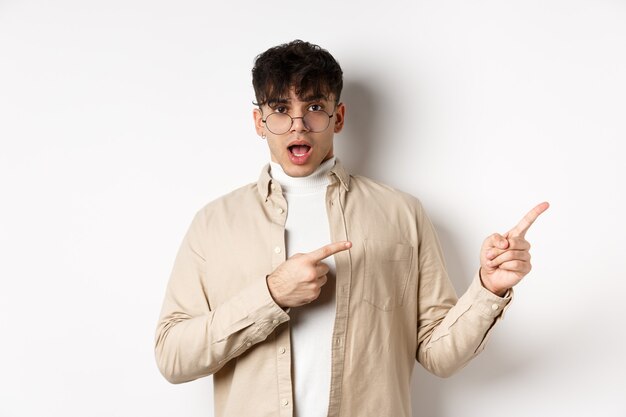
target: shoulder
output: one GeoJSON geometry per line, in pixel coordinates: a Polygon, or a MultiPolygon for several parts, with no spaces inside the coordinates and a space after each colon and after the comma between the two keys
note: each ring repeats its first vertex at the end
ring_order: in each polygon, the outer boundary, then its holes
{"type": "Polygon", "coordinates": [[[251,208],[260,203],[261,199],[256,183],[249,183],[217,198],[209,202],[197,211],[195,217],[195,222],[208,222],[214,220],[221,220],[226,216],[233,217],[238,215],[247,209],[251,208]]]}
{"type": "Polygon", "coordinates": [[[378,204],[382,204],[387,207],[394,206],[422,213],[423,207],[420,201],[417,197],[386,184],[370,178],[358,175],[351,175],[350,187],[350,191],[354,193],[357,198],[367,199],[371,203],[378,204]]]}
{"type": "Polygon", "coordinates": [[[428,229],[430,223],[420,200],[414,196],[384,183],[362,176],[351,176],[349,191],[346,198],[345,211],[351,219],[350,224],[355,226],[352,231],[358,230],[362,234],[363,239],[387,242],[403,242],[418,247],[423,237],[423,232],[428,229]]]}

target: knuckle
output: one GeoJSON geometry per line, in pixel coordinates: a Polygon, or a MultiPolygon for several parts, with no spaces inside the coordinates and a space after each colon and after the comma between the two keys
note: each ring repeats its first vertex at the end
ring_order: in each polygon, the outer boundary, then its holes
{"type": "Polygon", "coordinates": [[[509,252],[502,252],[492,261],[495,263],[501,263],[511,261],[511,253],[509,252]]]}
{"type": "Polygon", "coordinates": [[[515,246],[521,250],[526,250],[530,249],[530,245],[525,239],[521,239],[519,238],[515,240],[515,246]]]}

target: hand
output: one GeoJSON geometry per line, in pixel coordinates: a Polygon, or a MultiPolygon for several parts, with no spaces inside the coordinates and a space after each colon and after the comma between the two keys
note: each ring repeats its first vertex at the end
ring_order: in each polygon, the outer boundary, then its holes
{"type": "Polygon", "coordinates": [[[529,212],[524,217],[516,226],[504,235],[494,234],[487,238],[483,243],[480,255],[480,276],[484,287],[496,295],[503,296],[507,290],[519,283],[525,275],[529,273],[531,269],[529,249],[530,245],[525,239],[525,234],[536,219],[550,206],[545,202],[538,205],[529,212]]]}
{"type": "Polygon", "coordinates": [[[350,241],[331,243],[307,254],[295,254],[280,265],[267,278],[268,287],[273,298],[278,305],[284,308],[289,307],[297,307],[312,302],[318,298],[322,287],[327,281],[328,266],[321,261],[337,253],[349,249],[352,245],[350,241]]]}

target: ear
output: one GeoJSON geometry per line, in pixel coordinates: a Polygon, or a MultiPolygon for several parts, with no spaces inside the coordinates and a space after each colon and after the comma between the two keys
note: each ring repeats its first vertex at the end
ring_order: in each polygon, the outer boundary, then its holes
{"type": "Polygon", "coordinates": [[[343,103],[339,103],[337,106],[335,113],[334,133],[338,133],[343,129],[345,117],[345,106],[343,103]]]}
{"type": "Polygon", "coordinates": [[[263,136],[265,132],[265,126],[263,122],[263,116],[261,110],[257,108],[256,107],[253,111],[253,116],[255,128],[256,131],[259,136],[263,136]]]}

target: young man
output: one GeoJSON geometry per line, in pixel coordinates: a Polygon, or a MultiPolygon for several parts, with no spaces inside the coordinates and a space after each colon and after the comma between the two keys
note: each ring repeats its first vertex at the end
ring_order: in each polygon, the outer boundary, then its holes
{"type": "Polygon", "coordinates": [[[257,182],[236,190],[204,207],[195,217],[177,255],[157,329],[156,354],[160,370],[170,382],[179,383],[214,374],[215,417],[260,417],[411,416],[410,381],[415,358],[432,373],[446,377],[463,366],[483,349],[489,333],[510,301],[510,289],[530,271],[529,245],[523,235],[547,204],[539,204],[508,234],[489,236],[481,249],[481,266],[467,292],[458,300],[447,276],[442,254],[435,232],[418,199],[363,177],[349,175],[334,156],[333,138],[344,126],[345,106],[340,100],[343,71],[329,52],[305,42],[296,41],[272,48],[257,57],[252,75],[258,108],[253,111],[256,132],[267,141],[271,158],[257,182]]]}

